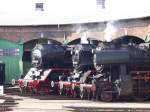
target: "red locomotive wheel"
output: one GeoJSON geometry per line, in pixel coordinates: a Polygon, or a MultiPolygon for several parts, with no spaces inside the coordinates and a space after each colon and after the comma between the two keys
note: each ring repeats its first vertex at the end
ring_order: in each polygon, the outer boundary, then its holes
{"type": "Polygon", "coordinates": [[[85,99],[85,93],[86,95],[84,87],[82,86],[80,86],[79,95],[80,99],[85,99]]]}
{"type": "Polygon", "coordinates": [[[62,95],[63,93],[63,89],[60,89],[59,91],[59,95],[62,95]]]}
{"type": "Polygon", "coordinates": [[[90,100],[91,96],[91,92],[86,90],[85,88],[81,91],[80,89],[80,95],[79,93],[80,99],[86,99],[90,100]]]}
{"type": "Polygon", "coordinates": [[[72,92],[72,96],[73,98],[77,98],[77,94],[76,90],[73,90],[72,92]]]}
{"type": "Polygon", "coordinates": [[[38,90],[35,88],[33,88],[32,92],[33,90],[33,94],[38,94],[38,90]]]}
{"type": "Polygon", "coordinates": [[[112,93],[104,91],[101,92],[101,96],[100,96],[102,101],[111,102],[113,98],[112,93]]]}
{"type": "Polygon", "coordinates": [[[138,102],[142,102],[148,100],[149,98],[147,95],[143,96],[136,96],[136,94],[133,98],[138,102]]]}
{"type": "Polygon", "coordinates": [[[84,99],[84,91],[80,91],[80,99],[84,99]]]}
{"type": "Polygon", "coordinates": [[[65,95],[67,96],[71,95],[69,94],[71,93],[69,88],[66,88],[65,91],[65,95]]]}
{"type": "Polygon", "coordinates": [[[19,87],[19,90],[21,94],[25,94],[24,93],[23,87],[19,87]]]}

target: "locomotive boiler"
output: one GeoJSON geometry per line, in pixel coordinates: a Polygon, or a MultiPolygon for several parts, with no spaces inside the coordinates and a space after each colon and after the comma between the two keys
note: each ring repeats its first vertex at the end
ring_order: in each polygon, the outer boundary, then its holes
{"type": "MultiPolygon", "coordinates": [[[[150,51],[149,46],[143,47],[145,48],[135,45],[129,45],[127,46],[121,46],[120,48],[110,47],[107,46],[107,48],[100,49],[95,51],[94,58],[94,64],[97,71],[96,88],[97,88],[96,97],[106,101],[108,100],[112,100],[112,98],[116,98],[124,96],[128,96],[135,95],[134,89],[137,88],[139,89],[138,85],[135,85],[135,80],[133,80],[132,73],[134,72],[136,74],[140,73],[140,71],[149,71],[150,63],[150,51]]],[[[149,85],[149,83],[144,84],[142,81],[142,83],[145,85],[149,85]]]]}
{"type": "Polygon", "coordinates": [[[65,46],[58,45],[52,44],[39,44],[35,46],[35,47],[32,51],[32,64],[34,67],[43,68],[50,68],[59,67],[57,68],[69,66],[71,67],[71,56],[69,47],[65,46]]]}

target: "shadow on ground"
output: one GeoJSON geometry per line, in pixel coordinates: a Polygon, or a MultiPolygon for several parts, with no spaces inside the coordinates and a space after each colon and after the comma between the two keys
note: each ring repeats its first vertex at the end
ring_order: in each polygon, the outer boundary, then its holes
{"type": "Polygon", "coordinates": [[[90,107],[65,107],[68,108],[69,111],[74,112],[150,112],[150,109],[146,109],[142,108],[144,109],[129,108],[104,108],[90,107]]]}
{"type": "Polygon", "coordinates": [[[17,99],[12,98],[14,97],[0,96],[0,100],[4,102],[1,102],[0,107],[0,112],[8,111],[12,111],[13,110],[12,107],[15,107],[18,103],[15,102],[18,100],[23,100],[19,98],[17,99]]]}
{"type": "MultiPolygon", "coordinates": [[[[42,95],[38,94],[31,94],[29,93],[21,94],[18,87],[6,87],[5,90],[5,94],[8,95],[15,95],[23,97],[27,97],[41,100],[81,100],[78,98],[74,98],[70,96],[64,96],[66,95],[61,96],[55,93],[52,93],[52,92],[49,94],[40,94],[42,95]]],[[[138,102],[140,103],[142,102],[146,103],[150,103],[150,100],[146,100],[140,99],[134,100],[131,98],[127,97],[126,99],[122,98],[119,100],[112,101],[115,103],[118,102],[118,103],[123,102],[139,103],[138,102]]]]}
{"type": "Polygon", "coordinates": [[[64,96],[66,95],[61,96],[52,92],[49,94],[40,94],[42,95],[38,94],[33,94],[27,93],[21,94],[19,90],[19,88],[15,87],[16,88],[12,87],[6,87],[5,90],[5,94],[8,95],[12,95],[10,96],[16,95],[22,97],[26,97],[42,100],[81,100],[78,98],[74,98],[70,96],[64,96]]]}

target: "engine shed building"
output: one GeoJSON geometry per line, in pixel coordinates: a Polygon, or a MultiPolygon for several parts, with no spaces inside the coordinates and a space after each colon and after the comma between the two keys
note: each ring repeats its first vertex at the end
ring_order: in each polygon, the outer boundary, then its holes
{"type": "MultiPolygon", "coordinates": [[[[99,21],[95,22],[82,23],[62,24],[56,24],[50,25],[52,24],[47,24],[41,25],[43,24],[31,25],[4,25],[0,25],[0,52],[4,53],[0,56],[0,60],[5,66],[5,83],[10,83],[12,79],[16,79],[20,77],[20,75],[27,72],[31,65],[30,62],[30,55],[29,55],[32,48],[38,43],[48,42],[48,40],[55,40],[61,43],[68,42],[79,38],[83,32],[87,32],[87,37],[94,38],[100,40],[105,40],[105,30],[107,26],[108,21],[99,21]],[[14,52],[8,52],[12,50],[14,52]],[[17,53],[19,54],[14,54],[17,53]]],[[[111,39],[113,39],[126,35],[136,36],[141,38],[144,39],[148,38],[150,41],[150,17],[142,17],[138,18],[126,19],[122,19],[115,21],[113,21],[113,27],[114,25],[116,31],[111,35],[111,39]]]]}

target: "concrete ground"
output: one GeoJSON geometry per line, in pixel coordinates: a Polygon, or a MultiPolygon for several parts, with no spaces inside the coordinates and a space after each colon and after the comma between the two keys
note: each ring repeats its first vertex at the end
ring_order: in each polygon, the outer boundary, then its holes
{"type": "Polygon", "coordinates": [[[18,92],[14,91],[8,91],[10,92],[6,92],[4,96],[0,96],[0,112],[8,111],[9,112],[150,112],[150,102],[129,102],[125,101],[115,102],[106,103],[106,102],[82,100],[77,99],[69,98],[65,96],[47,95],[43,96],[35,95],[20,95],[18,92]]]}

